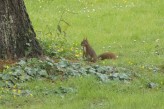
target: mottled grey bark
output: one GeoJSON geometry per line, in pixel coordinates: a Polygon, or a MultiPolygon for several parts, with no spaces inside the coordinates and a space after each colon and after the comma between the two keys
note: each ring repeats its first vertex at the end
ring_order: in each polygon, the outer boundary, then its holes
{"type": "Polygon", "coordinates": [[[38,56],[42,54],[42,50],[37,40],[36,39],[36,35],[29,19],[29,17],[26,11],[25,5],[23,0],[0,0],[0,59],[15,59],[27,56],[38,56]]]}

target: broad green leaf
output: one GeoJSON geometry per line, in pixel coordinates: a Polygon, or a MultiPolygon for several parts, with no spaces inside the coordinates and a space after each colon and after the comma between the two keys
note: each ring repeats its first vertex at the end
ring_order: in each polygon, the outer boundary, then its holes
{"type": "Polygon", "coordinates": [[[0,87],[4,87],[6,85],[4,81],[0,81],[0,87]]]}
{"type": "Polygon", "coordinates": [[[38,74],[42,77],[48,77],[47,71],[45,70],[41,70],[37,72],[39,73],[38,74]]]}
{"type": "Polygon", "coordinates": [[[27,61],[21,60],[16,64],[23,66],[27,63],[25,62],[27,61]]]}
{"type": "Polygon", "coordinates": [[[105,82],[109,81],[109,79],[108,75],[99,73],[96,73],[96,74],[100,81],[105,82]]]}

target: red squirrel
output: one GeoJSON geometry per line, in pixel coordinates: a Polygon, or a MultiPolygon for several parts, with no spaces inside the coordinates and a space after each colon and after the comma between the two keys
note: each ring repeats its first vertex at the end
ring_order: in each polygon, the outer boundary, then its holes
{"type": "Polygon", "coordinates": [[[88,61],[95,62],[97,61],[97,57],[96,53],[92,47],[90,45],[87,39],[83,39],[82,43],[81,41],[81,46],[83,46],[83,58],[86,58],[88,61]]]}
{"type": "Polygon", "coordinates": [[[81,41],[81,45],[83,48],[83,58],[86,58],[88,60],[86,61],[96,62],[98,58],[99,59],[101,60],[108,59],[116,59],[117,58],[115,54],[111,52],[109,52],[103,53],[98,56],[97,56],[95,51],[94,50],[90,45],[86,37],[85,39],[83,39],[82,43],[81,41]]]}

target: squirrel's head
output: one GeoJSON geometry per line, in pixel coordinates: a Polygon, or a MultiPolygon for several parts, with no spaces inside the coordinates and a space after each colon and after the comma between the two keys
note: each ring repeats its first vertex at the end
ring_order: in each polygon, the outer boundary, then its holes
{"type": "Polygon", "coordinates": [[[85,46],[88,45],[88,41],[87,38],[84,38],[82,42],[81,41],[81,46],[85,46]]]}

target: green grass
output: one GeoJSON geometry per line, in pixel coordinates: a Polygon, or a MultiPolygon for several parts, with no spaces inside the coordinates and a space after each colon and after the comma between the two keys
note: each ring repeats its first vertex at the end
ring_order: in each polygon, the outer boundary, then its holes
{"type": "Polygon", "coordinates": [[[164,102],[164,70],[158,70],[156,73],[154,70],[164,63],[164,1],[162,0],[85,0],[25,0],[26,6],[36,33],[38,39],[44,41],[49,46],[53,46],[53,43],[56,43],[55,37],[56,33],[56,28],[61,15],[64,10],[70,10],[63,15],[64,20],[70,24],[70,27],[64,23],[62,24],[62,29],[66,31],[67,35],[67,40],[71,43],[77,43],[79,47],[81,42],[84,37],[87,37],[89,41],[97,53],[98,54],[107,51],[112,51],[118,55],[118,59],[114,61],[108,61],[110,60],[98,63],[101,64],[110,65],[118,67],[125,67],[142,76],[135,79],[129,83],[124,83],[116,81],[112,81],[108,83],[102,83],[98,81],[94,77],[83,77],[71,78],[65,81],[59,81],[55,83],[44,81],[34,81],[26,83],[22,83],[23,88],[26,89],[32,90],[33,97],[14,97],[8,93],[3,96],[0,95],[0,109],[18,108],[23,109],[69,109],[111,109],[109,108],[118,109],[163,109],[164,107],[163,100],[164,102]],[[45,95],[41,92],[47,89],[59,88],[61,86],[72,87],[78,90],[76,93],[69,93],[63,96],[53,94],[45,95]],[[150,89],[146,87],[148,82],[154,82],[159,84],[159,87],[154,89],[150,89]]]}
{"type": "Polygon", "coordinates": [[[153,108],[164,109],[163,100],[164,95],[163,92],[158,89],[145,89],[140,82],[137,81],[137,80],[127,84],[125,84],[121,82],[115,81],[111,81],[107,83],[102,83],[97,81],[94,77],[95,76],[89,76],[87,77],[71,78],[67,81],[63,82],[59,81],[55,83],[52,83],[44,81],[35,81],[22,84],[24,85],[26,89],[31,89],[33,92],[33,97],[21,97],[11,98],[9,99],[13,101],[8,101],[4,104],[8,107],[1,107],[4,109],[12,108],[35,109],[51,109],[55,108],[60,109],[77,109],[75,108],[84,109],[108,109],[112,108],[119,109],[125,108],[126,109],[155,109],[153,108]],[[59,87],[59,86],[70,87],[71,87],[77,90],[77,92],[73,93],[69,93],[65,95],[58,95],[54,94],[46,95],[43,94],[44,90],[48,90],[53,89],[59,87]]]}
{"type": "MultiPolygon", "coordinates": [[[[164,1],[160,0],[156,1],[140,0],[94,0],[89,2],[86,0],[81,0],[80,2],[76,0],[66,1],[68,0],[63,0],[59,1],[55,0],[42,0],[34,1],[30,0],[26,2],[27,8],[38,37],[44,40],[48,40],[55,37],[56,31],[56,27],[61,15],[64,10],[69,10],[69,12],[66,12],[63,17],[65,21],[69,23],[70,27],[65,24],[62,25],[63,30],[65,30],[68,35],[67,39],[71,42],[76,42],[80,45],[81,40],[85,37],[87,37],[91,44],[98,54],[106,51],[110,51],[115,52],[119,56],[119,60],[112,63],[116,65],[127,66],[130,61],[137,66],[153,65],[161,65],[164,61],[164,42],[163,38],[164,32],[163,33],[164,27],[164,18],[164,13],[163,9],[164,1]],[[53,33],[50,36],[44,35],[49,33],[53,33]],[[155,55],[157,51],[161,55],[155,55]]],[[[108,64],[112,64],[110,61],[108,64]]]]}

